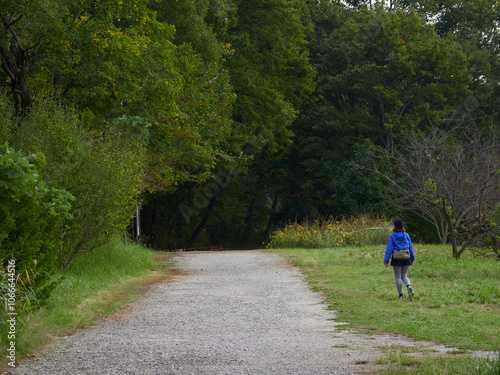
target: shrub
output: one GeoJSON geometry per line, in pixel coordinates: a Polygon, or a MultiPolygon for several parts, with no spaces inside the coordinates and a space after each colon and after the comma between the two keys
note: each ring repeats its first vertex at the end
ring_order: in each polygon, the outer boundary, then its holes
{"type": "Polygon", "coordinates": [[[277,230],[271,235],[267,248],[328,248],[353,245],[358,246],[364,244],[385,244],[391,232],[391,226],[390,222],[383,218],[372,217],[368,216],[360,216],[346,219],[336,220],[331,217],[319,217],[313,220],[306,218],[300,224],[297,221],[288,223],[285,227],[277,230]]]}
{"type": "Polygon", "coordinates": [[[11,148],[7,143],[0,147],[0,247],[2,251],[0,255],[1,264],[13,258],[18,268],[36,260],[42,267],[48,270],[55,266],[60,228],[63,219],[71,217],[70,213],[72,196],[64,190],[51,188],[41,179],[38,167],[45,166],[45,159],[43,153],[26,155],[11,148]]]}
{"type": "Polygon", "coordinates": [[[7,143],[0,147],[0,297],[3,308],[0,309],[0,342],[5,342],[9,326],[7,312],[15,312],[15,320],[22,324],[27,315],[42,305],[46,300],[50,291],[58,280],[49,278],[57,264],[57,252],[59,245],[60,230],[64,219],[71,219],[70,213],[72,196],[64,190],[50,188],[40,176],[39,168],[44,168],[45,160],[43,153],[26,155],[11,148],[7,143]]]}
{"type": "Polygon", "coordinates": [[[109,129],[98,133],[88,130],[80,121],[76,113],[49,102],[42,102],[34,106],[29,116],[21,122],[12,138],[21,148],[30,152],[41,151],[45,154],[47,165],[42,176],[52,184],[71,192],[75,198],[72,211],[74,219],[64,223],[60,244],[57,252],[60,266],[67,268],[79,253],[93,250],[106,243],[119,232],[125,230],[137,206],[137,199],[141,191],[144,160],[144,149],[139,141],[127,138],[117,131],[109,129]]]}

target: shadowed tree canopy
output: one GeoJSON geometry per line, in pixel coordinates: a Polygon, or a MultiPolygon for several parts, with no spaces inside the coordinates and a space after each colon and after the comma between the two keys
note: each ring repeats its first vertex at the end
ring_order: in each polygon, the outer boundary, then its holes
{"type": "MultiPolygon", "coordinates": [[[[253,182],[256,177],[247,175],[249,166],[242,161],[253,159],[257,163],[282,157],[291,144],[292,133],[289,128],[300,107],[314,88],[314,70],[309,62],[306,35],[311,29],[305,1],[298,0],[294,1],[274,0],[270,1],[237,1],[221,2],[217,1],[172,3],[167,12],[162,14],[184,32],[177,39],[177,43],[188,43],[201,46],[205,45],[207,40],[212,40],[212,35],[199,33],[191,20],[200,18],[210,27],[224,51],[224,74],[228,75],[235,97],[232,107],[232,125],[231,136],[225,140],[222,148],[232,154],[240,156],[236,163],[220,164],[214,170],[214,176],[229,169],[236,170],[243,187],[247,178],[253,182]],[[196,8],[195,14],[185,10],[196,8]]],[[[221,199],[221,188],[202,198],[207,201],[199,208],[189,202],[197,201],[196,193],[179,205],[183,214],[171,220],[177,222],[180,216],[188,216],[192,232],[190,240],[193,244],[209,222],[209,218],[217,208],[216,201],[221,199]]],[[[250,194],[243,197],[240,208],[244,211],[249,207],[265,207],[266,195],[265,191],[258,200],[250,194]]],[[[266,169],[265,176],[259,175],[259,181],[273,179],[273,171],[266,169]]],[[[195,191],[204,191],[204,185],[200,184],[195,191]]],[[[214,181],[210,179],[204,183],[210,185],[214,181]]],[[[230,183],[236,185],[235,179],[230,183]]]]}

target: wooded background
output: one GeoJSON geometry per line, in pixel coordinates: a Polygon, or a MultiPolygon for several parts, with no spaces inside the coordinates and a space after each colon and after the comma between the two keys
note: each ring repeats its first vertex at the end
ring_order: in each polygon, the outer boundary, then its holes
{"type": "Polygon", "coordinates": [[[451,242],[456,256],[471,245],[499,249],[499,152],[500,6],[496,0],[397,1],[215,0],[0,0],[0,117],[0,186],[0,230],[1,260],[13,255],[21,264],[36,260],[38,265],[67,268],[79,253],[94,250],[128,228],[136,211],[140,209],[142,243],[161,250],[217,244],[235,248],[262,247],[272,230],[292,221],[321,216],[340,218],[366,214],[403,217],[415,240],[451,242]]]}

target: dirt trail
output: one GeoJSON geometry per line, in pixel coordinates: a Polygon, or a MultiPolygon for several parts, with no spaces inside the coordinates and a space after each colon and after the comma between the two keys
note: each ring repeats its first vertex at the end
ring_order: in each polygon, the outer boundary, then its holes
{"type": "Polygon", "coordinates": [[[390,346],[414,346],[424,348],[437,354],[443,354],[454,349],[426,342],[416,342],[406,338],[387,335],[361,335],[338,329],[341,323],[334,321],[335,313],[326,309],[321,295],[311,291],[300,272],[276,254],[252,251],[230,252],[188,252],[174,258],[176,268],[186,276],[152,288],[143,299],[117,318],[109,319],[91,330],[57,341],[48,354],[21,365],[14,374],[142,374],[294,374],[347,374],[368,373],[376,367],[376,359],[384,355],[380,348],[390,346]]]}

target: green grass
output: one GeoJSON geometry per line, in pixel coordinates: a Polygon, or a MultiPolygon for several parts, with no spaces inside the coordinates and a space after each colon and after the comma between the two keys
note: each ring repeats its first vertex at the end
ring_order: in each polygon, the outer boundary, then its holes
{"type": "MultiPolygon", "coordinates": [[[[107,304],[103,293],[110,293],[110,288],[116,294],[119,285],[147,275],[148,271],[154,269],[153,252],[136,245],[124,246],[120,241],[97,251],[84,254],[74,262],[69,272],[65,273],[63,281],[54,291],[48,301],[48,306],[39,313],[44,316],[44,322],[59,331],[66,331],[87,325],[87,321],[94,321],[94,315],[101,313],[105,315],[112,313],[121,307],[120,303],[107,304]]],[[[131,288],[130,293],[131,297],[139,292],[131,288]]]]}
{"type": "Polygon", "coordinates": [[[391,332],[408,336],[420,340],[432,340],[436,342],[455,346],[462,349],[493,350],[500,349],[500,262],[465,256],[461,260],[457,261],[451,257],[449,248],[441,246],[420,246],[416,245],[416,264],[410,268],[409,277],[415,292],[415,298],[398,299],[392,268],[383,266],[384,247],[380,246],[352,247],[329,249],[296,249],[276,250],[304,270],[312,287],[324,293],[327,303],[339,313],[338,321],[350,322],[350,327],[365,331],[391,332]]]}
{"type": "MultiPolygon", "coordinates": [[[[500,349],[500,263],[464,255],[459,262],[450,257],[451,249],[441,246],[415,246],[417,261],[408,273],[415,290],[415,298],[398,300],[392,270],[383,267],[384,246],[374,246],[308,250],[300,249],[275,250],[303,269],[312,288],[323,292],[329,305],[339,313],[337,320],[350,323],[347,327],[364,333],[391,332],[422,340],[428,340],[456,347],[460,350],[445,357],[436,357],[427,352],[412,353],[400,348],[391,347],[386,349],[386,356],[378,361],[381,374],[498,374],[498,360],[492,363],[471,358],[464,355],[461,349],[496,350],[500,349]]],[[[124,246],[118,242],[97,251],[85,254],[76,261],[69,271],[63,273],[64,279],[53,292],[46,306],[30,317],[26,326],[18,332],[16,347],[19,359],[31,354],[55,336],[69,334],[89,326],[129,304],[140,296],[147,285],[165,277],[165,263],[154,262],[155,252],[134,245],[124,246]]],[[[0,363],[0,369],[5,367],[5,363],[0,363]]],[[[164,261],[170,256],[165,254],[164,261]]]]}
{"type": "MultiPolygon", "coordinates": [[[[52,292],[44,307],[26,317],[26,323],[18,327],[16,341],[17,360],[35,352],[49,342],[55,337],[70,334],[94,324],[104,317],[124,308],[139,297],[148,285],[166,277],[165,262],[169,255],[159,255],[153,251],[134,244],[124,245],[119,240],[109,245],[81,255],[72,265],[68,271],[59,273],[56,277],[63,276],[62,281],[52,292]],[[155,257],[161,257],[161,261],[155,261],[155,257]]],[[[6,362],[0,362],[0,369],[6,366],[6,362]]],[[[4,351],[3,346],[0,350],[4,351]]]]}
{"type": "MultiPolygon", "coordinates": [[[[398,299],[392,267],[385,268],[383,264],[384,246],[349,247],[329,249],[284,249],[274,250],[302,269],[313,289],[323,293],[327,304],[338,313],[337,321],[350,323],[345,328],[364,333],[382,332],[399,334],[418,340],[428,340],[462,349],[496,351],[500,350],[500,262],[473,257],[466,253],[459,262],[451,257],[451,249],[446,246],[415,246],[416,261],[409,271],[409,277],[415,292],[415,298],[398,299]]],[[[394,373],[414,373],[412,369],[419,368],[419,373],[434,374],[433,369],[437,364],[442,371],[447,370],[437,363],[441,359],[426,357],[418,359],[409,358],[410,364],[406,365],[390,360],[391,366],[397,368],[394,373]],[[420,372],[427,365],[430,372],[420,372]],[[401,372],[402,368],[410,372],[401,372]]],[[[450,373],[469,373],[467,369],[478,366],[474,359],[467,360],[451,358],[448,364],[450,373]],[[455,362],[464,364],[464,372],[456,368],[455,362]]],[[[400,358],[407,358],[404,352],[400,358]]]]}
{"type": "Polygon", "coordinates": [[[500,369],[498,360],[490,361],[458,355],[441,357],[433,356],[425,356],[408,354],[401,350],[393,349],[388,352],[386,358],[378,360],[379,369],[374,371],[375,374],[392,375],[408,375],[412,374],[425,375],[498,375],[500,369]]]}

